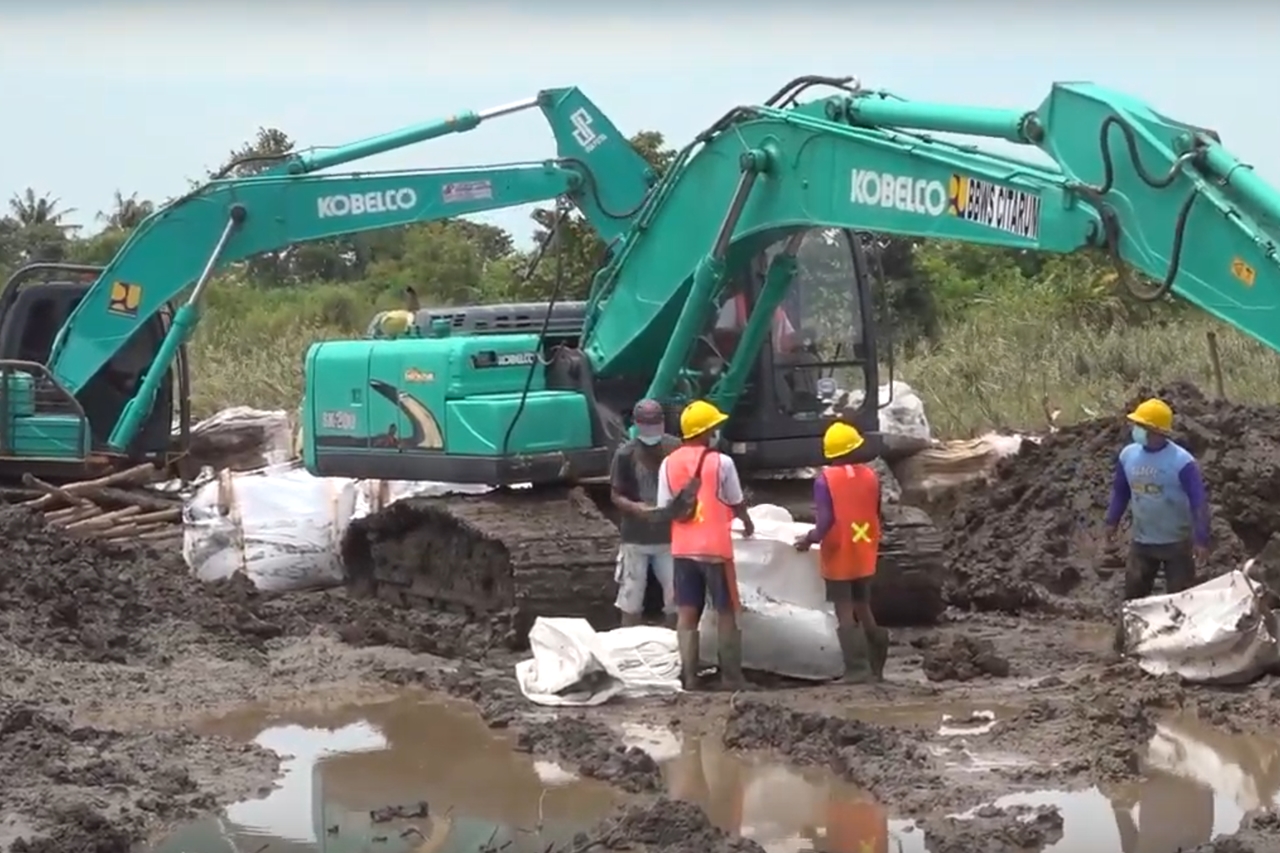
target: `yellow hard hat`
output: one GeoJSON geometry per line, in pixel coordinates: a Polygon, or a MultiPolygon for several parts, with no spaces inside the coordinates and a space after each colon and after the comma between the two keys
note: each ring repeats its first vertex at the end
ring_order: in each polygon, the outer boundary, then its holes
{"type": "Polygon", "coordinates": [[[726,421],[729,418],[714,405],[706,401],[698,400],[687,405],[681,413],[680,422],[681,431],[684,439],[688,440],[701,435],[713,429],[726,421]]]}
{"type": "Polygon", "coordinates": [[[403,335],[414,322],[416,318],[412,312],[404,310],[391,310],[382,313],[378,321],[379,331],[388,338],[395,338],[403,335]]]}
{"type": "Polygon", "coordinates": [[[1173,412],[1170,406],[1162,400],[1156,398],[1152,398],[1142,402],[1131,412],[1126,416],[1129,421],[1142,427],[1166,434],[1171,431],[1173,424],[1173,412]]]}
{"type": "Polygon", "coordinates": [[[866,442],[860,432],[854,426],[841,422],[835,422],[826,431],[823,438],[823,450],[825,458],[832,459],[854,452],[866,442]]]}

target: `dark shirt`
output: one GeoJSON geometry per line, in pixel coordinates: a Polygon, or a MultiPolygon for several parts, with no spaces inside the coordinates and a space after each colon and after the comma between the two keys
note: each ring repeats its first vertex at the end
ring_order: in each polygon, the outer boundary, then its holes
{"type": "MultiPolygon", "coordinates": [[[[656,506],[658,485],[658,473],[661,460],[680,446],[680,441],[673,436],[664,436],[652,469],[637,454],[649,449],[633,437],[618,448],[612,460],[610,479],[612,489],[629,499],[651,506],[656,506]]],[[[623,512],[620,522],[620,535],[623,542],[631,544],[648,545],[670,544],[671,539],[670,520],[659,516],[652,519],[641,518],[623,512]]]]}

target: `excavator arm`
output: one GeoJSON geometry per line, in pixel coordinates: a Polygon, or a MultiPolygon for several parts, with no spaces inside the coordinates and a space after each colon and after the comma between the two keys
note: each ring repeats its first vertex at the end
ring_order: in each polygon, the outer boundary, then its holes
{"type": "Polygon", "coordinates": [[[135,394],[111,432],[107,447],[118,451],[127,448],[151,410],[155,395],[177,352],[198,325],[200,297],[212,274],[229,263],[292,244],[566,197],[607,241],[625,233],[657,176],[605,116],[576,88],[545,90],[536,97],[477,113],[468,112],[331,149],[249,159],[270,161],[259,175],[242,178],[218,177],[164,207],[141,223],[82,299],[56,338],[48,366],[55,381],[75,396],[155,313],[191,288],[135,394]],[[451,133],[469,131],[485,120],[536,106],[542,110],[556,136],[560,158],[544,162],[455,170],[425,170],[324,174],[322,170],[451,133]]]}
{"type": "MultiPolygon", "coordinates": [[[[635,230],[595,281],[583,347],[597,375],[651,374],[649,396],[674,399],[676,380],[731,268],[765,246],[801,229],[831,227],[1063,253],[1094,246],[1161,283],[1139,293],[1148,300],[1173,292],[1275,349],[1280,349],[1276,244],[1280,229],[1280,195],[1222,146],[1215,133],[1166,118],[1134,98],[1088,83],[1058,83],[1037,110],[1023,111],[912,102],[884,92],[858,90],[789,108],[743,107],[730,112],[681,154],[638,218],[635,230]],[[1037,148],[1054,162],[1040,165],[935,138],[931,132],[986,137],[1037,148]],[[650,353],[663,353],[655,367],[650,353]]],[[[767,328],[774,299],[758,301],[742,335],[756,346],[739,348],[713,395],[722,406],[733,407],[767,328]]]]}

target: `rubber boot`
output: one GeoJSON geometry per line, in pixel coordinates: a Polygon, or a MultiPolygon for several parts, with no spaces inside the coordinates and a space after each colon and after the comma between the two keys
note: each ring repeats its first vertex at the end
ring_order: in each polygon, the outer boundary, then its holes
{"type": "Polygon", "coordinates": [[[839,641],[845,668],[844,675],[838,680],[842,683],[853,684],[867,683],[873,677],[869,657],[869,646],[867,634],[860,625],[855,624],[836,629],[839,641]]]}
{"type": "Polygon", "coordinates": [[[873,681],[882,681],[890,644],[890,636],[887,629],[878,626],[867,632],[867,639],[869,647],[870,668],[873,681]]]}
{"type": "Polygon", "coordinates": [[[732,690],[746,689],[747,685],[742,669],[742,656],[741,633],[740,628],[732,631],[723,631],[718,634],[718,659],[720,682],[721,689],[732,690]]]}
{"type": "Polygon", "coordinates": [[[697,690],[698,686],[699,652],[699,633],[697,629],[691,630],[677,630],[678,646],[681,664],[681,683],[684,690],[689,691],[697,690]]]}

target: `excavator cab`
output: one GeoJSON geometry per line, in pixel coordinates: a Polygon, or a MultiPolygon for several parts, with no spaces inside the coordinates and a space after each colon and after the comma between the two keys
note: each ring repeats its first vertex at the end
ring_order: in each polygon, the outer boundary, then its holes
{"type": "MultiPolygon", "coordinates": [[[[861,239],[851,230],[816,228],[807,232],[796,254],[797,269],[786,296],[771,318],[768,340],[756,356],[756,362],[724,434],[743,471],[776,471],[822,465],[820,437],[835,417],[844,418],[869,435],[876,429],[878,372],[874,330],[873,296],[875,287],[861,239]]],[[[781,239],[756,255],[726,288],[727,296],[716,313],[713,324],[719,329],[743,322],[755,305],[765,278],[765,269],[784,244],[781,239]]],[[[702,339],[706,349],[729,336],[714,331],[702,339]]],[[[704,363],[723,363],[733,354],[719,351],[704,363]]],[[[868,458],[877,451],[874,446],[867,447],[868,458]]]]}
{"type": "MultiPolygon", "coordinates": [[[[0,293],[0,399],[0,412],[9,413],[0,423],[0,469],[9,461],[18,469],[54,479],[73,478],[85,473],[87,456],[102,453],[111,430],[135,390],[141,376],[152,363],[169,326],[171,311],[161,310],[140,326],[76,397],[69,394],[54,379],[47,366],[58,333],[102,272],[100,267],[71,264],[44,263],[25,266],[12,275],[0,293]]],[[[174,449],[171,438],[175,414],[188,421],[187,364],[185,350],[180,352],[173,370],[164,378],[154,407],[126,456],[136,459],[160,456],[174,449]]]]}

